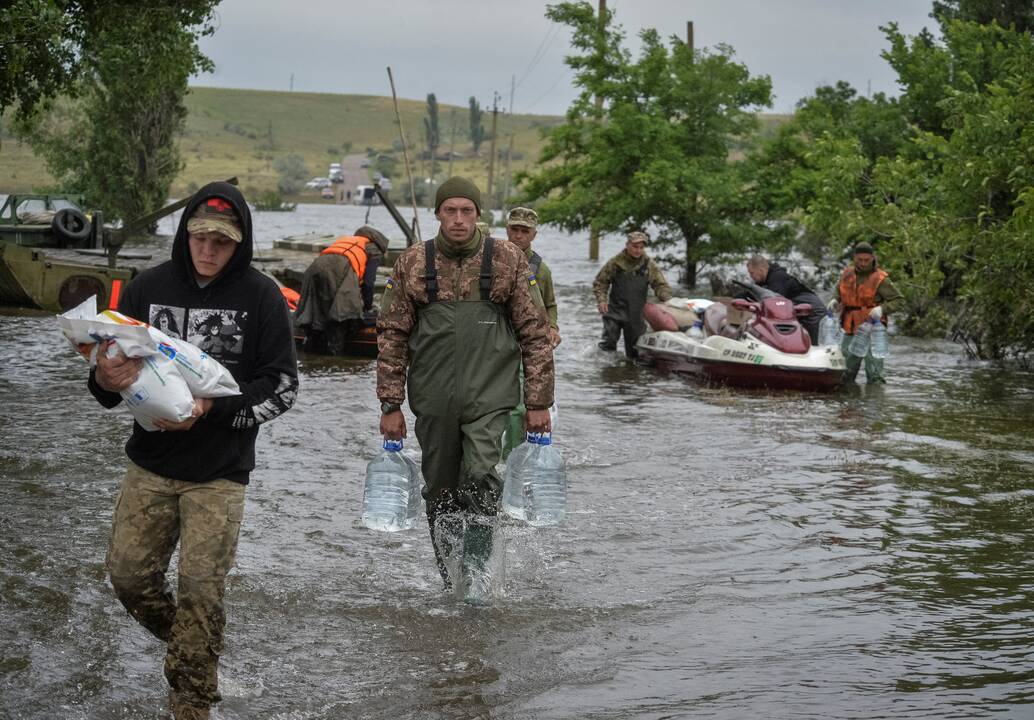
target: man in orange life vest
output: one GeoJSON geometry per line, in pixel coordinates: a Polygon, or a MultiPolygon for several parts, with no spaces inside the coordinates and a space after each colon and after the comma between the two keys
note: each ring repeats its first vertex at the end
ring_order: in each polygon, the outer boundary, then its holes
{"type": "MultiPolygon", "coordinates": [[[[850,354],[848,348],[856,331],[863,323],[873,320],[886,324],[888,311],[900,302],[902,296],[890,280],[886,271],[878,268],[873,246],[866,242],[860,242],[853,248],[853,263],[844,269],[833,298],[827,306],[832,312],[839,312],[844,334],[842,344],[846,370],[843,379],[844,384],[854,383],[862,363],[863,358],[850,354]]],[[[867,383],[885,383],[882,358],[874,358],[870,352],[864,357],[867,383]]]]}
{"type": "Polygon", "coordinates": [[[373,306],[374,286],[378,267],[387,250],[388,240],[382,233],[368,226],[361,226],[354,235],[340,237],[320,254],[306,270],[295,316],[295,326],[303,330],[306,336],[304,349],[310,352],[340,354],[349,335],[360,325],[373,325],[376,321],[376,310],[373,306]]]}

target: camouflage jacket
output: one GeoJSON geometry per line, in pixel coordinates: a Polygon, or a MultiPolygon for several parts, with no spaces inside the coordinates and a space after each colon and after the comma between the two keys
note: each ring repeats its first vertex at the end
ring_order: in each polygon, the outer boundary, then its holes
{"type": "Polygon", "coordinates": [[[593,283],[593,290],[597,304],[608,302],[611,283],[617,274],[621,272],[634,272],[646,263],[648,282],[658,299],[663,302],[671,298],[673,294],[663,274],[654,261],[645,254],[636,260],[623,250],[619,254],[610,259],[598,273],[593,283]]]}
{"type": "MultiPolygon", "coordinates": [[[[526,258],[518,248],[507,241],[495,239],[493,254],[491,300],[505,308],[521,349],[525,378],[524,382],[525,404],[529,409],[544,409],[552,406],[554,394],[554,362],[547,318],[526,258]]],[[[425,281],[425,248],[422,242],[406,250],[397,260],[383,297],[378,323],[377,396],[383,402],[401,403],[405,396],[406,373],[409,362],[408,339],[417,322],[417,308],[428,303],[425,281]]],[[[439,302],[479,299],[479,277],[483,254],[483,242],[470,257],[449,259],[441,252],[435,252],[439,302]]]]}

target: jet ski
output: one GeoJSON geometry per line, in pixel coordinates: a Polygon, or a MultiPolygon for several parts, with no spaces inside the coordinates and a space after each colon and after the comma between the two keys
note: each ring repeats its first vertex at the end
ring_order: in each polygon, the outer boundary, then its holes
{"type": "Polygon", "coordinates": [[[844,371],[844,359],[839,346],[813,346],[810,337],[797,318],[811,314],[810,304],[794,305],[790,300],[755,284],[742,283],[756,299],[725,299],[720,301],[673,299],[664,304],[648,303],[643,314],[652,329],[639,337],[637,347],[641,362],[716,384],[748,388],[786,389],[808,391],[829,391],[839,387],[844,371]]]}

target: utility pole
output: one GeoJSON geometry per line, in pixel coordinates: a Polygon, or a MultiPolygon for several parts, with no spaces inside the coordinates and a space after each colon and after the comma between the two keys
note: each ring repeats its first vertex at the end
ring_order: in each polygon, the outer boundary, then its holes
{"type": "MultiPolygon", "coordinates": [[[[594,222],[590,221],[589,256],[590,260],[599,260],[599,232],[594,222]]],[[[606,0],[598,0],[598,30],[601,35],[605,34],[606,26],[606,0]]],[[[602,122],[603,106],[603,97],[597,93],[595,100],[595,105],[597,122],[602,122]]]]}
{"type": "Polygon", "coordinates": [[[290,77],[289,86],[289,92],[293,92],[294,73],[291,73],[290,77]]]}
{"type": "Polygon", "coordinates": [[[509,110],[510,140],[507,156],[504,187],[502,199],[502,207],[503,217],[506,218],[509,208],[509,199],[511,184],[512,157],[514,149],[514,118],[513,111],[515,88],[515,74],[513,74],[511,81],[510,106],[509,110]]]}
{"type": "Polygon", "coordinates": [[[490,145],[490,156],[488,172],[487,197],[487,206],[490,210],[494,206],[493,199],[493,186],[494,168],[496,149],[496,138],[498,107],[498,93],[493,93],[493,108],[490,145]]]}
{"type": "Polygon", "coordinates": [[[687,43],[688,49],[692,52],[694,49],[694,27],[692,21],[687,21],[687,43]]]}

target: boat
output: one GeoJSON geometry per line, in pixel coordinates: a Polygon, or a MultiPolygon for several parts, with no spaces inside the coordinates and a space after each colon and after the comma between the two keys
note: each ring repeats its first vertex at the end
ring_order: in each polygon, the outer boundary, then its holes
{"type": "MultiPolygon", "coordinates": [[[[294,335],[297,347],[310,354],[318,354],[354,357],[377,357],[377,332],[375,326],[356,321],[349,321],[350,327],[337,329],[344,333],[329,344],[325,338],[314,337],[311,343],[304,327],[295,325],[294,335]],[[333,351],[325,350],[332,345],[333,351]]],[[[389,245],[383,262],[378,268],[375,283],[375,306],[379,305],[379,295],[383,293],[395,261],[406,249],[418,241],[414,230],[403,217],[380,182],[376,182],[373,186],[368,186],[374,199],[368,206],[381,205],[388,211],[402,232],[404,239],[389,238],[389,245]]],[[[342,233],[310,232],[278,239],[273,242],[274,251],[308,255],[312,259],[332,244],[342,233]]],[[[307,263],[301,268],[295,262],[292,267],[283,267],[273,270],[271,274],[283,290],[297,294],[301,292],[307,263]]]]}
{"type": "Polygon", "coordinates": [[[76,306],[89,297],[96,295],[101,308],[117,303],[120,288],[135,274],[131,268],[120,268],[114,263],[81,262],[74,257],[78,252],[105,255],[105,248],[121,242],[124,236],[104,227],[100,213],[88,214],[82,210],[82,196],[69,194],[10,194],[0,209],[0,304],[62,312],[76,306]]]}
{"type": "Polygon", "coordinates": [[[813,346],[810,337],[796,318],[810,314],[811,306],[807,304],[795,305],[788,299],[755,285],[749,285],[757,300],[722,298],[715,301],[705,300],[677,299],[664,305],[648,303],[643,314],[652,329],[638,338],[637,347],[640,362],[714,384],[734,387],[825,392],[833,390],[840,386],[844,370],[844,359],[839,346],[813,346]]]}

